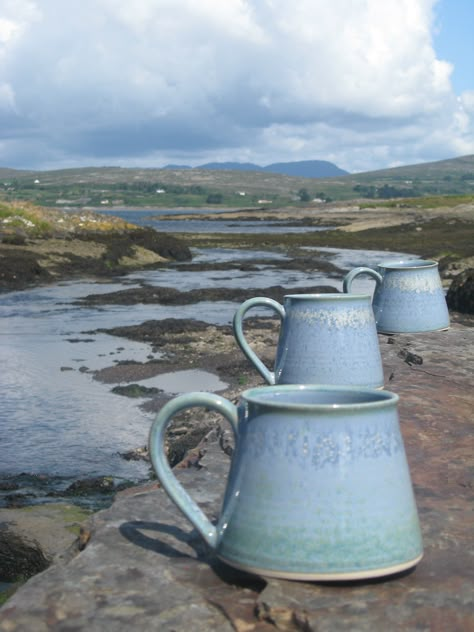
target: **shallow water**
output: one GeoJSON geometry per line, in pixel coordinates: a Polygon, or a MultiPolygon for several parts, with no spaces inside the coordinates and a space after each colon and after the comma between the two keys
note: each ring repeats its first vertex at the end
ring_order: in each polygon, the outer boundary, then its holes
{"type": "Polygon", "coordinates": [[[100,210],[99,212],[119,217],[129,222],[143,226],[150,226],[161,232],[220,233],[236,232],[253,234],[262,232],[263,228],[265,233],[293,233],[329,230],[333,226],[287,226],[283,221],[260,220],[239,222],[238,220],[225,217],[225,211],[217,211],[213,209],[189,209],[183,210],[165,209],[157,210],[108,211],[100,210]],[[161,216],[184,215],[195,215],[197,219],[157,219],[161,216]],[[222,216],[222,219],[207,220],[199,219],[199,215],[211,213],[217,217],[222,216]]]}
{"type": "Polygon", "coordinates": [[[204,250],[193,249],[193,263],[223,263],[238,262],[247,263],[255,259],[269,259],[269,264],[261,263],[253,266],[254,270],[241,270],[237,269],[200,271],[186,271],[183,275],[178,266],[166,270],[162,269],[139,272],[130,275],[129,279],[138,282],[168,287],[175,287],[181,291],[185,291],[203,288],[216,287],[239,288],[243,287],[264,288],[273,285],[300,287],[330,283],[335,286],[340,285],[337,279],[329,280],[328,274],[324,272],[319,273],[275,268],[275,260],[284,260],[289,258],[281,254],[268,252],[234,249],[222,249],[213,248],[204,250]]]}
{"type": "Polygon", "coordinates": [[[218,392],[226,389],[228,385],[213,374],[199,369],[191,369],[166,373],[140,381],[140,385],[148,387],[154,387],[159,388],[169,393],[178,394],[194,391],[207,391],[218,392]]]}
{"type": "MultiPolygon", "coordinates": [[[[101,328],[137,324],[149,319],[176,318],[194,318],[217,324],[229,324],[238,305],[233,302],[202,302],[192,305],[169,306],[151,305],[82,307],[73,301],[92,293],[105,293],[129,287],[136,287],[142,282],[186,290],[211,287],[251,287],[257,290],[274,284],[297,288],[310,285],[329,284],[341,289],[343,280],[303,271],[281,270],[263,263],[254,271],[225,270],[195,271],[180,270],[179,266],[131,274],[113,283],[90,281],[66,282],[50,286],[0,295],[0,355],[3,369],[0,373],[0,475],[30,473],[82,478],[101,475],[137,480],[147,475],[148,467],[141,462],[125,461],[118,454],[146,444],[153,415],[138,408],[141,401],[113,394],[109,385],[94,381],[90,372],[126,360],[144,361],[159,357],[148,345],[104,334],[86,333],[101,328]]],[[[216,377],[198,370],[159,376],[138,382],[145,386],[155,386],[173,393],[203,389],[216,391],[226,387],[216,377]]],[[[211,249],[194,252],[194,261],[226,262],[268,258],[274,260],[285,255],[252,251],[211,249]]],[[[334,262],[343,267],[372,264],[395,253],[365,253],[327,249],[334,262]]],[[[367,279],[360,282],[364,292],[373,287],[373,282],[367,279]]]]}

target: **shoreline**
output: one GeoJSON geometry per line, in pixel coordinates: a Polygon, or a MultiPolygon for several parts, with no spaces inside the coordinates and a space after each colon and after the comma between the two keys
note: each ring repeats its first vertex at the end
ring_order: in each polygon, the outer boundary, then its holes
{"type": "MultiPolygon", "coordinates": [[[[422,209],[418,207],[405,207],[389,208],[378,206],[363,208],[353,204],[328,203],[305,209],[289,208],[258,210],[241,209],[221,210],[237,220],[258,219],[262,221],[262,231],[258,233],[167,233],[152,229],[141,229],[99,213],[90,217],[85,230],[83,217],[49,209],[37,209],[38,213],[45,213],[51,226],[49,233],[40,238],[24,229],[4,234],[0,246],[0,292],[22,289],[69,279],[83,277],[113,278],[130,271],[166,265],[175,261],[191,260],[190,247],[224,247],[286,251],[297,257],[308,256],[302,248],[334,247],[361,250],[391,250],[439,260],[441,275],[448,267],[448,279],[454,264],[463,268],[474,267],[474,204],[446,208],[422,209]],[[307,230],[295,233],[264,233],[264,221],[271,219],[290,225],[294,221],[307,230]],[[336,226],[328,230],[310,230],[315,226],[336,226]],[[64,231],[64,218],[73,225],[64,231]]],[[[193,219],[216,219],[217,212],[193,214],[193,219]]],[[[188,214],[184,213],[180,216],[184,221],[188,214]]]]}

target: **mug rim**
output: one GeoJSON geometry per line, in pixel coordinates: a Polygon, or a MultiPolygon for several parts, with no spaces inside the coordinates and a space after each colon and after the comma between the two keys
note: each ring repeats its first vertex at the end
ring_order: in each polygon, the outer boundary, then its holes
{"type": "Polygon", "coordinates": [[[370,294],[348,293],[338,292],[333,292],[331,293],[317,293],[311,294],[307,293],[297,294],[288,294],[284,295],[284,299],[308,299],[313,298],[322,299],[326,299],[330,300],[335,298],[348,300],[356,298],[363,299],[367,299],[371,300],[372,298],[370,294]]]}
{"type": "Polygon", "coordinates": [[[297,384],[277,384],[250,388],[241,393],[240,399],[250,403],[283,410],[307,411],[316,412],[346,412],[356,410],[376,409],[398,404],[399,396],[395,393],[383,389],[363,388],[356,386],[332,385],[297,384]],[[268,399],[263,396],[264,393],[297,393],[302,391],[320,393],[340,393],[345,395],[349,394],[365,394],[369,401],[359,401],[336,403],[298,403],[275,399],[268,399]]]}
{"type": "Polygon", "coordinates": [[[420,259],[402,259],[394,259],[383,261],[377,264],[379,268],[393,269],[398,270],[402,270],[423,269],[432,268],[438,266],[438,262],[434,260],[420,259]],[[406,265],[408,264],[414,264],[412,265],[406,265]]]}

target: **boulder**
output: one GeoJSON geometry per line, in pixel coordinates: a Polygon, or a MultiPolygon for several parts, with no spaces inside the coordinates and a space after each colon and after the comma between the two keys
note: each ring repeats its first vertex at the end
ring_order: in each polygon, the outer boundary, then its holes
{"type": "Polygon", "coordinates": [[[56,556],[63,553],[77,541],[80,533],[81,523],[92,513],[75,505],[64,503],[51,503],[17,509],[0,509],[0,582],[14,582],[24,580],[48,567],[56,556]]]}
{"type": "Polygon", "coordinates": [[[24,581],[30,577],[44,570],[49,566],[50,562],[39,545],[35,540],[29,540],[15,532],[1,526],[0,531],[0,582],[7,582],[12,583],[24,581]]]}
{"type": "Polygon", "coordinates": [[[474,268],[470,268],[462,272],[454,278],[448,291],[446,298],[449,309],[459,312],[471,314],[474,314],[474,268]]]}

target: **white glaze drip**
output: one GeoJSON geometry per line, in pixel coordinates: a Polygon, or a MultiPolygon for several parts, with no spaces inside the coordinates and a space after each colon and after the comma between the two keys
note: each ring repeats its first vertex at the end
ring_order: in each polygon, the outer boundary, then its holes
{"type": "Polygon", "coordinates": [[[441,287],[441,283],[438,275],[408,274],[387,274],[384,278],[383,285],[387,288],[397,289],[401,291],[420,293],[432,293],[438,291],[441,287]]]}
{"type": "Polygon", "coordinates": [[[341,310],[295,310],[291,313],[291,317],[297,319],[311,323],[317,323],[321,325],[335,328],[360,327],[365,326],[374,321],[372,310],[368,308],[352,308],[341,310]]]}

